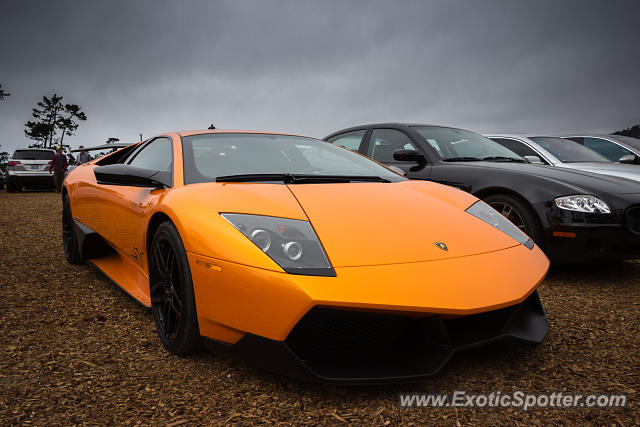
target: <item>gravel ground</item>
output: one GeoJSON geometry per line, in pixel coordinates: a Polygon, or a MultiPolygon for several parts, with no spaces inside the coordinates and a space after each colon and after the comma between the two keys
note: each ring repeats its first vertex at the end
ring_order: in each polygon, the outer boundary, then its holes
{"type": "Polygon", "coordinates": [[[421,383],[399,386],[349,388],[317,385],[267,374],[208,353],[186,358],[167,354],[156,337],[151,313],[127,296],[90,265],[72,266],[65,263],[60,238],[60,198],[54,193],[10,193],[0,192],[0,278],[0,425],[141,424],[181,425],[251,423],[376,424],[387,425],[436,423],[446,425],[487,424],[536,425],[561,424],[640,425],[640,346],[638,330],[640,323],[640,262],[624,262],[607,265],[557,268],[551,271],[539,291],[551,325],[548,337],[537,347],[514,343],[503,343],[457,355],[439,375],[421,383]],[[399,392],[452,392],[456,390],[479,393],[522,390],[533,393],[560,391],[575,393],[627,393],[627,409],[499,409],[439,408],[401,409],[396,401],[399,392]]]}

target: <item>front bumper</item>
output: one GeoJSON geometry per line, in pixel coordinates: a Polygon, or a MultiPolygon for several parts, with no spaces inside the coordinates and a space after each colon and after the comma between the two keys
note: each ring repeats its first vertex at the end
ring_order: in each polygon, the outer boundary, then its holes
{"type": "Polygon", "coordinates": [[[546,335],[549,327],[537,293],[536,290],[521,303],[493,311],[465,316],[451,317],[443,315],[432,315],[424,317],[415,317],[415,313],[390,313],[379,311],[359,311],[331,308],[315,307],[302,318],[283,342],[248,333],[233,345],[204,337],[205,346],[212,352],[244,361],[252,366],[293,377],[310,380],[352,385],[383,383],[399,383],[416,381],[436,374],[456,352],[507,339],[513,339],[531,343],[540,343],[546,335]]]}
{"type": "Polygon", "coordinates": [[[613,209],[610,214],[590,214],[575,212],[559,209],[550,203],[540,204],[535,207],[543,219],[545,236],[545,252],[554,263],[588,262],[586,261],[636,259],[640,257],[640,198],[633,199],[628,195],[630,203],[624,208],[613,209]]]}
{"type": "Polygon", "coordinates": [[[535,290],[546,274],[549,262],[540,249],[517,245],[510,248],[472,256],[413,263],[352,267],[335,267],[337,277],[301,276],[231,263],[187,252],[193,280],[200,333],[212,351],[240,358],[258,367],[296,377],[355,384],[359,383],[409,381],[432,375],[438,371],[455,351],[507,338],[538,342],[545,336],[548,327],[535,290]]]}

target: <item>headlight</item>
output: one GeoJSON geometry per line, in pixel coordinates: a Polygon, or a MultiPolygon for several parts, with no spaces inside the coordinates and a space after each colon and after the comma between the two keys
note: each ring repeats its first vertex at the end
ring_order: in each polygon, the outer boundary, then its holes
{"type": "Polygon", "coordinates": [[[519,243],[524,245],[531,249],[533,248],[533,243],[530,238],[506,218],[501,214],[482,201],[478,201],[466,210],[466,212],[498,229],[511,237],[519,243]]]}
{"type": "Polygon", "coordinates": [[[330,264],[322,246],[311,225],[308,221],[290,219],[268,216],[245,214],[221,213],[222,216],[288,273],[303,275],[326,276],[336,276],[335,272],[330,264]]]}
{"type": "Polygon", "coordinates": [[[588,213],[612,213],[609,207],[605,202],[594,196],[588,195],[574,195],[570,196],[559,197],[555,199],[555,203],[559,208],[572,211],[588,213]]]}

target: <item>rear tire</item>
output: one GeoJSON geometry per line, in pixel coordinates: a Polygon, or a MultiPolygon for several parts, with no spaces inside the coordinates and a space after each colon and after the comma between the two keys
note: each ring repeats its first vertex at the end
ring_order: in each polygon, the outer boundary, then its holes
{"type": "Polygon", "coordinates": [[[6,190],[8,193],[12,193],[20,190],[21,188],[21,187],[16,185],[16,184],[11,182],[7,182],[6,185],[6,190]]]}
{"type": "Polygon", "coordinates": [[[68,194],[66,192],[63,197],[62,226],[62,238],[65,257],[68,263],[73,264],[81,264],[83,260],[82,260],[76,235],[73,228],[73,218],[68,194]]]}
{"type": "Polygon", "coordinates": [[[518,198],[508,194],[495,194],[484,198],[484,202],[488,204],[508,219],[522,231],[530,237],[539,247],[543,248],[543,232],[536,213],[531,208],[518,198]]]}
{"type": "Polygon", "coordinates": [[[166,349],[172,353],[180,355],[184,355],[196,352],[202,347],[198,324],[192,278],[185,249],[176,227],[169,221],[165,221],[159,226],[154,235],[152,243],[149,249],[149,277],[151,304],[157,331],[161,341],[166,349]]]}

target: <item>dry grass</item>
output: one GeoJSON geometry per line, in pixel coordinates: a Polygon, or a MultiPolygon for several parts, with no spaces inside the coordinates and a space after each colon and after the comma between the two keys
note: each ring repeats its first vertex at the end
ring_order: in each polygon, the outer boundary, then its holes
{"type": "Polygon", "coordinates": [[[8,194],[0,191],[0,275],[0,425],[28,424],[160,424],[173,425],[250,423],[315,424],[412,424],[435,423],[447,425],[477,424],[546,425],[551,423],[639,425],[640,369],[640,262],[624,262],[606,266],[568,267],[552,271],[539,290],[552,328],[546,340],[538,347],[505,343],[457,355],[451,364],[435,378],[414,385],[365,388],[332,387],[301,382],[260,372],[207,353],[185,359],[168,354],[157,339],[151,314],[108,281],[91,266],[70,266],[64,261],[60,239],[60,198],[54,193],[30,193],[8,194]],[[628,393],[627,409],[538,409],[526,411],[506,409],[400,409],[397,404],[397,392],[451,392],[459,389],[476,392],[524,390],[534,392],[628,393]]]}

